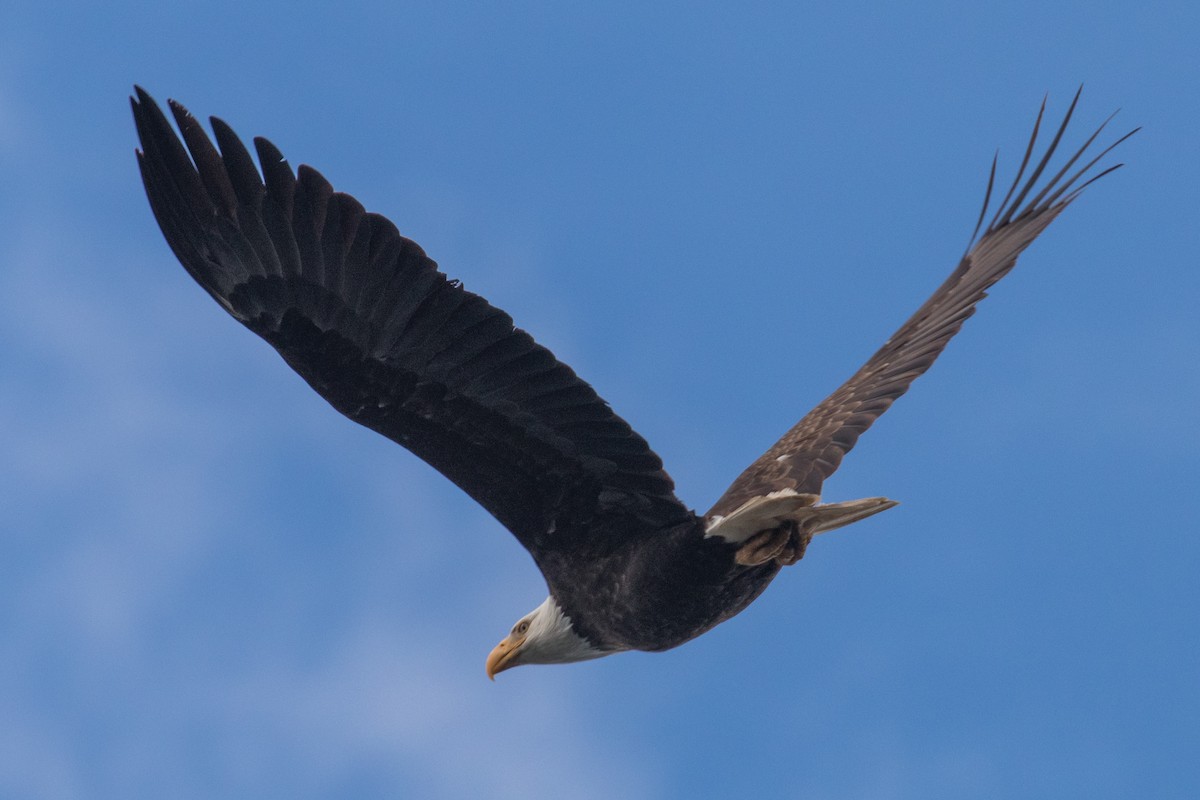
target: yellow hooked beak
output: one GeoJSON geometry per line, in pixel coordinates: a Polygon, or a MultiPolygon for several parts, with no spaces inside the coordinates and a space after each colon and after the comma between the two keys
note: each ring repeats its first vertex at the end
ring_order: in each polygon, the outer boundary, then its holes
{"type": "Polygon", "coordinates": [[[494,681],[495,675],[518,664],[517,659],[521,648],[525,641],[525,636],[512,633],[504,639],[491,651],[486,662],[486,671],[488,678],[494,681]]]}

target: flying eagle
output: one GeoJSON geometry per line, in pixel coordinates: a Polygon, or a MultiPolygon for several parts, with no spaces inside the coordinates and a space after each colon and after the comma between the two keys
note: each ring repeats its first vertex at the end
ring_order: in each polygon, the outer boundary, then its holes
{"type": "Polygon", "coordinates": [[[480,503],[526,547],[546,579],[550,596],[517,623],[486,659],[488,677],[521,664],[575,662],[630,650],[661,651],[681,645],[744,610],[783,568],[800,560],[813,536],[874,515],[897,504],[884,497],[821,504],[820,489],[861,435],[930,366],[992,286],[1011,270],[1019,254],[1092,182],[1118,166],[1093,174],[1096,163],[1130,133],[1083,163],[1102,126],[1039,188],[1079,100],[1078,92],[1040,160],[1031,160],[1046,105],[1044,100],[1017,176],[984,228],[996,174],[994,158],[982,210],[963,259],[923,306],[854,374],[747,468],[703,516],[681,503],[658,455],[590,386],[502,312],[444,275],[418,245],[306,165],[294,172],[271,141],[255,138],[261,174],[241,141],[221,119],[211,118],[219,151],[184,106],[169,102],[182,142],[152,98],[138,86],[131,106],[142,148],[136,155],[150,204],[168,244],[189,274],[233,317],[273,346],[290,366],[339,412],[411,450],[480,503]]]}

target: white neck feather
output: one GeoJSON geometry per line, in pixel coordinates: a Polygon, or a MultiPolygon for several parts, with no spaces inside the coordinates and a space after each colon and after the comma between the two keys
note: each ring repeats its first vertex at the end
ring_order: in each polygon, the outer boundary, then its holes
{"type": "Polygon", "coordinates": [[[540,664],[567,663],[592,659],[608,655],[617,651],[596,648],[574,631],[570,621],[552,597],[548,597],[545,601],[525,618],[531,622],[521,654],[521,663],[540,664]]]}

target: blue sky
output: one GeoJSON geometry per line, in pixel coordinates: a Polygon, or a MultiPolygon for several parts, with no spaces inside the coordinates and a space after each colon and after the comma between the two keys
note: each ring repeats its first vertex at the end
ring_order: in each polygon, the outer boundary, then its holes
{"type": "Polygon", "coordinates": [[[0,795],[9,798],[729,797],[854,799],[1195,797],[1200,788],[1200,639],[1198,635],[1200,322],[1197,14],[1192,3],[509,4],[379,3],[43,4],[13,0],[0,9],[0,665],[0,795]],[[333,413],[269,348],[230,320],[178,267],[154,225],[137,177],[126,97],[133,82],[275,142],[294,164],[308,162],[423,245],[448,273],[492,300],[591,382],[662,454],[685,502],[704,509],[745,465],[860,364],[951,270],[974,224],[994,148],[1011,171],[1045,91],[1056,118],[1081,81],[1086,87],[1071,142],[1120,106],[1115,132],[1146,126],[1119,154],[1130,165],[1089,190],[1024,257],[934,368],[864,439],[825,488],[829,500],[888,494],[900,508],[818,541],[746,614],[666,655],[632,654],[569,667],[517,669],[489,684],[482,660],[511,623],[545,596],[528,555],[482,510],[414,456],[333,413]]]}

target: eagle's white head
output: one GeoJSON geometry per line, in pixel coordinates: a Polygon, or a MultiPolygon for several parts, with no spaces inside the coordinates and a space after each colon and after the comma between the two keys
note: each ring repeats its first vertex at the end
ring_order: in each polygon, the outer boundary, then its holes
{"type": "Polygon", "coordinates": [[[525,664],[548,664],[567,663],[599,658],[619,651],[596,648],[573,630],[570,618],[564,615],[561,609],[552,597],[548,597],[543,603],[516,623],[508,634],[487,657],[486,670],[488,677],[494,680],[495,675],[509,668],[525,664]]]}

